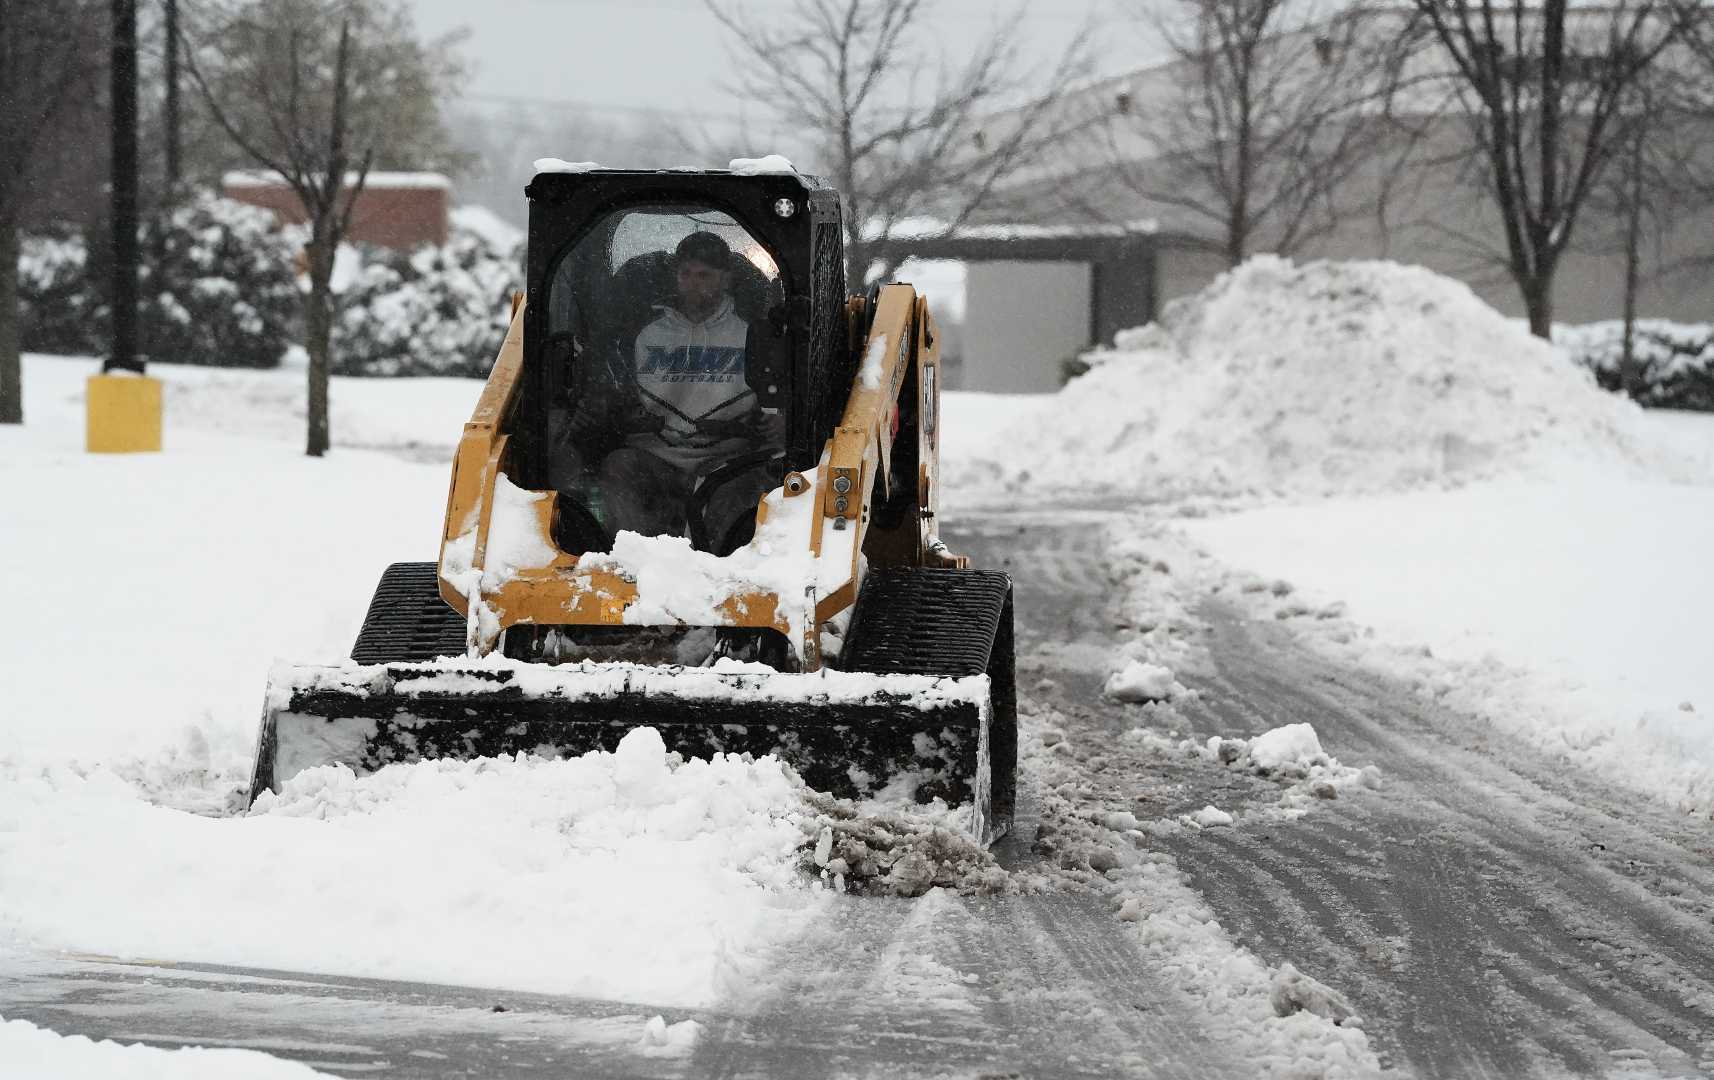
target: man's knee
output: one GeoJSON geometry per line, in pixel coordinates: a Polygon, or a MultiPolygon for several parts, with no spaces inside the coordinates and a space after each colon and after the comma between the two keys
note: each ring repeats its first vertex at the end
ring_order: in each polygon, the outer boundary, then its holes
{"type": "Polygon", "coordinates": [[[602,461],[599,472],[603,484],[620,483],[635,484],[639,479],[652,478],[657,471],[654,457],[645,451],[633,448],[618,448],[609,453],[602,461]]]}

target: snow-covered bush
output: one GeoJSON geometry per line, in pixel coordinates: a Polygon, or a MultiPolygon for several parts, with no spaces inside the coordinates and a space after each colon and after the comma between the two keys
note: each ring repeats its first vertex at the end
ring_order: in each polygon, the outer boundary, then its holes
{"type": "MultiPolygon", "coordinates": [[[[212,196],[200,196],[140,228],[139,331],[141,352],[150,360],[212,366],[273,367],[294,338],[300,307],[293,262],[300,245],[292,231],[278,227],[272,212],[212,196]]],[[[101,353],[108,345],[111,283],[104,268],[92,265],[84,238],[74,232],[27,235],[21,241],[20,276],[23,347],[33,352],[101,353]]]]}
{"type": "Polygon", "coordinates": [[[344,291],[334,333],[334,371],[340,374],[382,376],[447,375],[482,377],[490,370],[508,325],[511,293],[523,287],[521,246],[485,230],[472,229],[455,216],[447,245],[421,248],[409,255],[371,249],[366,253],[364,269],[344,291]]]}
{"type": "MultiPolygon", "coordinates": [[[[1676,323],[1664,320],[1639,320],[1635,326],[1633,352],[1638,365],[1639,388],[1633,397],[1645,406],[1714,412],[1714,325],[1676,323]]],[[[1591,370],[1604,390],[1622,391],[1623,322],[1615,320],[1579,325],[1555,325],[1553,340],[1577,363],[1591,370]]]]}
{"type": "Polygon", "coordinates": [[[92,317],[99,304],[89,286],[88,253],[84,238],[75,231],[62,230],[50,233],[24,235],[20,239],[19,279],[20,346],[26,351],[67,354],[94,352],[102,335],[100,323],[92,317]]]}
{"type": "Polygon", "coordinates": [[[281,228],[271,211],[208,195],[195,198],[141,231],[144,270],[139,284],[139,319],[143,350],[150,359],[178,363],[259,368],[276,366],[295,336],[301,309],[295,274],[295,260],[300,244],[295,230],[281,228]]]}

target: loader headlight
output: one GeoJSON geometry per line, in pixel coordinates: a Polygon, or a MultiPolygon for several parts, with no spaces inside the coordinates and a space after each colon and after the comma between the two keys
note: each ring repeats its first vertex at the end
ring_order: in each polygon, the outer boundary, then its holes
{"type": "Polygon", "coordinates": [[[795,201],[788,197],[781,197],[774,202],[773,209],[777,216],[783,219],[788,219],[794,216],[797,210],[795,201]]]}

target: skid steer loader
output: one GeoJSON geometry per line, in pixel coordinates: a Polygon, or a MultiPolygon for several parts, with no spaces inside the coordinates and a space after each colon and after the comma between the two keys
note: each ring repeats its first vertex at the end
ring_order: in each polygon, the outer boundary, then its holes
{"type": "Polygon", "coordinates": [[[347,663],[277,666],[270,677],[250,794],[252,801],[307,768],[339,762],[361,773],[395,762],[527,752],[563,756],[613,748],[628,730],[649,724],[685,756],[778,753],[813,787],[846,797],[907,793],[969,806],[968,827],[985,844],[1007,831],[1013,815],[1016,749],[1011,582],[1003,572],[970,568],[937,537],[939,342],[924,299],[902,283],[847,297],[839,196],[818,180],[792,172],[542,171],[530,182],[527,287],[456,451],[437,563],[396,563],[384,572],[347,663]]]}

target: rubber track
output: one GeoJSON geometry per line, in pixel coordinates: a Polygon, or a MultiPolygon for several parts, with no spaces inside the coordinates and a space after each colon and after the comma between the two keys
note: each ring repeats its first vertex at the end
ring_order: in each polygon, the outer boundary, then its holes
{"type": "Polygon", "coordinates": [[[841,662],[842,669],[887,674],[908,674],[963,677],[987,673],[991,681],[990,761],[991,771],[991,817],[999,835],[1010,829],[1016,802],[1017,716],[1014,649],[1012,581],[1004,571],[976,569],[876,568],[867,574],[841,662]]]}
{"type": "Polygon", "coordinates": [[[464,656],[466,645],[466,621],[439,596],[438,567],[434,562],[401,562],[390,565],[380,579],[350,657],[361,665],[426,661],[445,656],[464,656]]]}

